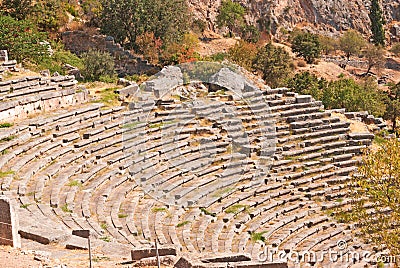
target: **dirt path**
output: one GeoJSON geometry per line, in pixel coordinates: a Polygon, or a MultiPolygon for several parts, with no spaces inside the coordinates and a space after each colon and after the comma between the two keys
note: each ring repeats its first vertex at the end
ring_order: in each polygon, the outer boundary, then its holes
{"type": "Polygon", "coordinates": [[[14,249],[10,247],[2,246],[0,246],[0,267],[7,268],[36,268],[43,267],[42,263],[39,261],[34,260],[34,256],[30,254],[27,254],[22,251],[18,249],[14,249]]]}

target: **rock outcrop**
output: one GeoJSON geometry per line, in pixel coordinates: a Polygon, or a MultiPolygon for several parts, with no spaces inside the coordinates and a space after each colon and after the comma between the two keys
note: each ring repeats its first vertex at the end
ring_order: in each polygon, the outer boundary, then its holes
{"type": "MultiPolygon", "coordinates": [[[[249,14],[246,19],[251,24],[258,25],[261,29],[270,30],[272,34],[277,34],[282,27],[290,30],[297,26],[308,27],[315,30],[333,33],[342,30],[355,29],[363,33],[368,34],[370,21],[368,15],[368,11],[371,1],[353,0],[346,1],[342,0],[338,1],[330,0],[325,1],[317,0],[233,0],[240,3],[247,8],[249,14]]],[[[216,30],[216,17],[218,13],[218,8],[221,4],[221,0],[189,0],[190,5],[196,17],[207,22],[207,25],[210,30],[216,30]]],[[[397,1],[383,0],[383,7],[386,21],[388,22],[388,27],[400,20],[400,5],[397,1]]]]}

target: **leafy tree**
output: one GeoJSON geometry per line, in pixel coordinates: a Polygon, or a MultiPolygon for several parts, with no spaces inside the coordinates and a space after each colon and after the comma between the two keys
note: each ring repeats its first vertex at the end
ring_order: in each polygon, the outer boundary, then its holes
{"type": "Polygon", "coordinates": [[[114,59],[109,53],[92,50],[82,55],[83,64],[84,66],[82,70],[82,74],[86,80],[91,81],[97,81],[104,77],[111,77],[115,75],[114,63],[114,59]]]}
{"type": "Polygon", "coordinates": [[[371,20],[371,27],[373,43],[376,45],[380,45],[384,46],[385,44],[385,33],[383,25],[385,24],[384,18],[383,17],[383,13],[380,4],[378,0],[372,0],[371,2],[371,6],[369,14],[370,22],[371,20]]]}
{"type": "Polygon", "coordinates": [[[335,39],[331,37],[324,35],[319,35],[319,41],[321,45],[321,48],[325,55],[327,55],[335,51],[338,45],[338,41],[335,39]]]}
{"type": "Polygon", "coordinates": [[[330,82],[327,87],[323,92],[322,101],[325,106],[329,109],[340,108],[344,108],[348,111],[367,111],[376,116],[382,116],[386,108],[381,92],[380,92],[376,83],[372,78],[367,78],[361,84],[352,79],[342,79],[330,82]]]}
{"type": "Polygon", "coordinates": [[[344,108],[348,111],[366,111],[377,116],[382,116],[386,110],[385,98],[382,96],[382,92],[378,88],[377,83],[371,78],[366,79],[360,83],[352,79],[342,79],[335,81],[327,82],[324,78],[319,78],[315,75],[308,72],[303,72],[297,74],[287,82],[287,87],[291,88],[294,92],[311,95],[317,100],[321,100],[324,106],[329,109],[344,108]]]}
{"type": "Polygon", "coordinates": [[[238,42],[232,47],[228,50],[228,56],[231,61],[247,69],[248,70],[252,70],[253,62],[255,60],[257,53],[257,48],[255,44],[246,42],[246,41],[241,40],[238,42]]]}
{"type": "Polygon", "coordinates": [[[306,62],[310,64],[314,62],[315,60],[316,59],[320,57],[321,51],[322,49],[318,36],[314,34],[306,32],[302,32],[295,34],[295,35],[292,41],[292,50],[299,56],[303,57],[306,61],[306,62]]]}
{"type": "Polygon", "coordinates": [[[356,31],[354,30],[347,30],[339,39],[339,45],[340,49],[344,52],[347,58],[349,61],[351,56],[360,52],[362,48],[366,46],[366,42],[362,35],[356,31]]]}
{"type": "Polygon", "coordinates": [[[38,31],[34,24],[26,20],[17,20],[9,16],[0,16],[0,47],[7,50],[11,58],[20,62],[29,61],[36,63],[40,62],[43,58],[48,57],[48,52],[47,47],[41,44],[47,38],[46,34],[38,31]]]}
{"type": "Polygon", "coordinates": [[[385,54],[385,50],[380,46],[376,46],[369,44],[365,50],[364,52],[364,56],[367,61],[368,65],[368,68],[366,74],[369,74],[372,68],[375,67],[379,73],[384,66],[386,61],[385,54]]]}
{"type": "Polygon", "coordinates": [[[241,30],[240,33],[241,38],[247,42],[256,43],[259,41],[260,37],[260,32],[256,26],[250,25],[244,24],[246,25],[243,25],[241,30]]]}
{"type": "Polygon", "coordinates": [[[162,55],[163,60],[163,64],[167,65],[168,64],[176,64],[188,62],[192,62],[198,60],[200,56],[195,50],[197,48],[199,41],[196,35],[190,33],[186,33],[183,37],[182,41],[178,43],[173,43],[167,46],[163,52],[162,55]]]}
{"type": "Polygon", "coordinates": [[[2,0],[0,4],[0,8],[3,12],[4,15],[7,15],[19,20],[23,20],[28,18],[26,17],[31,13],[33,4],[33,0],[2,0]]]}
{"type": "Polygon", "coordinates": [[[137,51],[140,53],[153,64],[157,64],[159,61],[159,56],[161,52],[162,42],[160,38],[156,38],[152,32],[147,32],[137,37],[136,41],[137,47],[137,51]]]}
{"type": "Polygon", "coordinates": [[[160,38],[165,46],[182,40],[184,34],[187,32],[190,18],[186,0],[168,0],[170,1],[157,0],[102,0],[103,8],[100,20],[100,27],[102,33],[110,35],[114,37],[116,41],[129,47],[137,49],[136,42],[137,37],[145,33],[154,33],[155,38],[160,38]]]}
{"type": "Polygon", "coordinates": [[[84,0],[82,1],[81,2],[81,6],[83,11],[84,17],[87,22],[88,26],[94,26],[98,27],[99,25],[99,20],[101,13],[102,8],[101,1],[97,0],[84,0]]]}
{"type": "Polygon", "coordinates": [[[283,49],[285,48],[275,46],[270,43],[263,47],[258,50],[255,60],[253,62],[253,67],[256,71],[261,73],[264,80],[272,87],[278,87],[284,85],[286,80],[289,78],[292,73],[294,65],[292,60],[288,52],[283,49]]]}
{"type": "Polygon", "coordinates": [[[305,95],[312,95],[315,99],[320,100],[322,99],[324,91],[326,89],[328,82],[323,78],[318,78],[315,74],[311,74],[311,73],[307,71],[305,72],[297,73],[294,77],[289,80],[287,86],[297,93],[305,95]]]}
{"type": "Polygon", "coordinates": [[[242,25],[244,21],[244,16],[246,11],[245,8],[238,3],[233,2],[230,0],[226,0],[221,3],[221,5],[218,11],[217,19],[217,23],[218,27],[222,28],[223,27],[228,27],[230,36],[233,36],[233,31],[237,30],[237,27],[242,25]]]}
{"type": "Polygon", "coordinates": [[[359,169],[359,176],[354,176],[350,185],[350,197],[352,200],[352,211],[348,212],[342,211],[338,214],[339,221],[346,221],[355,222],[360,229],[365,238],[371,241],[377,245],[385,245],[391,252],[391,254],[396,255],[400,253],[400,228],[398,228],[400,217],[400,142],[397,138],[393,138],[385,142],[376,150],[367,152],[363,159],[363,163],[359,169]]]}
{"type": "Polygon", "coordinates": [[[392,129],[394,133],[397,129],[397,121],[400,116],[400,82],[396,84],[391,86],[390,85],[388,92],[386,92],[387,96],[386,100],[387,108],[384,117],[386,119],[390,119],[392,122],[392,129]]]}
{"type": "Polygon", "coordinates": [[[37,26],[40,30],[48,32],[52,32],[54,33],[58,32],[59,28],[65,25],[68,21],[68,16],[64,7],[64,3],[60,0],[39,0],[34,4],[30,18],[37,26]]]}
{"type": "Polygon", "coordinates": [[[199,35],[203,34],[206,29],[207,29],[207,25],[206,21],[199,19],[193,19],[192,23],[191,21],[191,25],[190,29],[195,33],[199,35]]]}

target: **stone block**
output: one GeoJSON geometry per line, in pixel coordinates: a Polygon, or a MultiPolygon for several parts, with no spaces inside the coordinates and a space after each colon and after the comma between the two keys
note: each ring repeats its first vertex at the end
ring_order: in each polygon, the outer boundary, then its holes
{"type": "Polygon", "coordinates": [[[87,239],[80,237],[76,236],[72,236],[71,238],[66,241],[66,249],[77,250],[75,249],[82,250],[88,250],[88,239],[87,239]]]}
{"type": "Polygon", "coordinates": [[[58,229],[47,229],[40,227],[36,226],[27,226],[25,227],[20,229],[19,232],[22,238],[23,238],[35,241],[42,244],[46,244],[62,242],[68,239],[71,236],[58,229]]]}
{"type": "Polygon", "coordinates": [[[310,95],[299,95],[297,96],[296,97],[296,103],[308,103],[312,102],[312,96],[310,95]]]}
{"type": "Polygon", "coordinates": [[[16,213],[14,201],[13,203],[8,197],[4,196],[0,196],[0,245],[7,245],[20,248],[21,244],[20,238],[18,233],[19,225],[18,217],[16,213]]]}
{"type": "Polygon", "coordinates": [[[7,62],[8,60],[8,51],[6,50],[0,50],[0,62],[7,62]]]}
{"type": "MultiPolygon", "coordinates": [[[[155,257],[156,255],[156,249],[154,248],[148,248],[146,249],[137,249],[131,250],[131,256],[132,260],[140,260],[144,258],[155,257]]],[[[176,248],[172,247],[162,247],[158,249],[159,255],[160,256],[164,256],[171,255],[176,256],[177,252],[176,248]]]]}
{"type": "Polygon", "coordinates": [[[134,83],[121,89],[116,90],[116,93],[123,96],[130,97],[128,96],[133,96],[137,91],[139,87],[138,86],[136,83],[134,83]]]}

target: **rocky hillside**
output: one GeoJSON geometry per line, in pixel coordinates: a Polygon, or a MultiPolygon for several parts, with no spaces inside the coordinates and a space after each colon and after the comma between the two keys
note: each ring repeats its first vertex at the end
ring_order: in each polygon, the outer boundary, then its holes
{"type": "MultiPolygon", "coordinates": [[[[368,9],[371,1],[355,0],[255,0],[233,0],[239,2],[249,10],[247,20],[252,23],[271,30],[273,34],[277,34],[281,27],[291,29],[296,26],[308,26],[319,31],[334,32],[352,28],[364,33],[368,33],[369,26],[368,9]]],[[[191,6],[194,12],[195,16],[206,21],[209,28],[214,31],[216,27],[215,22],[218,8],[221,4],[221,0],[189,0],[191,6]]],[[[388,27],[400,20],[400,5],[399,1],[387,0],[383,0],[383,6],[388,27]]]]}

